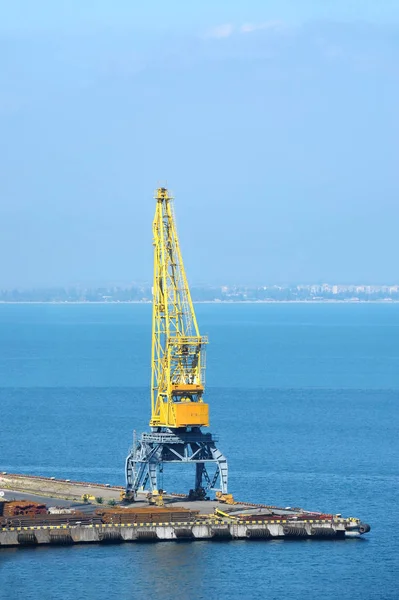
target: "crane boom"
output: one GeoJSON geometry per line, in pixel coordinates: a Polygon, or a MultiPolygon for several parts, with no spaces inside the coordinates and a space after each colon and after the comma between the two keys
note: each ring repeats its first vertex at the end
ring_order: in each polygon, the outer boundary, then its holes
{"type": "Polygon", "coordinates": [[[152,335],[152,349],[151,414],[150,426],[158,428],[180,428],[209,426],[209,407],[203,400],[205,377],[205,348],[208,338],[200,335],[182,258],[176,227],[171,196],[166,188],[160,187],[155,192],[156,208],[153,224],[154,263],[152,335]]]}

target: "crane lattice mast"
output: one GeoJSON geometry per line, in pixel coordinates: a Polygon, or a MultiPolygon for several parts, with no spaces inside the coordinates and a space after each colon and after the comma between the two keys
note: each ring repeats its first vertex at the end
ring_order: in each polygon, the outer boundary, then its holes
{"type": "Polygon", "coordinates": [[[156,210],[153,224],[154,248],[153,313],[152,330],[152,384],[151,388],[152,408],[150,426],[157,427],[176,428],[194,426],[209,426],[208,404],[203,402],[205,371],[205,353],[206,337],[200,335],[182,258],[173,211],[172,198],[164,187],[156,191],[156,210]]]}

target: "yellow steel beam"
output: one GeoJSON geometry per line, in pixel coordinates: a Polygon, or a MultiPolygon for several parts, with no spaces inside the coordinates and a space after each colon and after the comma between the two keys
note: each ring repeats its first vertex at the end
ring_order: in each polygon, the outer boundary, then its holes
{"type": "Polygon", "coordinates": [[[208,405],[203,401],[205,370],[205,347],[207,339],[199,334],[198,326],[182,258],[176,227],[172,204],[173,199],[166,188],[162,187],[157,189],[155,194],[156,208],[153,224],[154,262],[153,295],[152,340],[151,426],[172,428],[209,425],[208,405]]]}

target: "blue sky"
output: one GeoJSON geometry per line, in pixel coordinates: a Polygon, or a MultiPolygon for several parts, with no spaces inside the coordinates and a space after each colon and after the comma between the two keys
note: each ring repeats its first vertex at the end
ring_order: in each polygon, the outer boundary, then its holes
{"type": "Polygon", "coordinates": [[[150,30],[167,27],[183,30],[189,27],[211,27],[224,23],[233,22],[240,23],[250,21],[258,23],[276,18],[294,22],[323,19],[328,20],[368,20],[372,22],[390,23],[399,19],[399,9],[396,0],[381,0],[377,2],[368,0],[249,0],[244,3],[240,0],[207,0],[188,2],[177,0],[152,0],[145,3],[128,0],[69,0],[35,0],[14,0],[3,7],[2,18],[2,28],[16,31],[27,30],[53,30],[57,28],[74,30],[83,25],[86,30],[98,26],[136,27],[150,30]]]}
{"type": "Polygon", "coordinates": [[[0,168],[2,191],[0,197],[0,287],[151,280],[151,224],[154,208],[152,193],[158,182],[167,182],[175,194],[178,225],[189,278],[192,282],[245,283],[335,281],[340,282],[397,282],[399,198],[399,6],[396,2],[314,1],[180,2],[82,1],[12,1],[4,8],[0,25],[0,168]]]}

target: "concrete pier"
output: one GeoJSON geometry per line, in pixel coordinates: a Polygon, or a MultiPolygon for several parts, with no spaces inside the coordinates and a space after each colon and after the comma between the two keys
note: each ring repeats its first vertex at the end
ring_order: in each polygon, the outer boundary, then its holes
{"type": "MultiPolygon", "coordinates": [[[[107,543],[210,540],[208,541],[298,539],[332,539],[358,538],[370,530],[370,526],[354,518],[343,518],[339,515],[323,515],[299,509],[280,508],[237,501],[230,507],[217,501],[189,501],[183,495],[165,495],[165,506],[177,506],[198,513],[191,521],[173,522],[112,522],[98,522],[95,511],[100,505],[95,502],[82,505],[83,494],[101,498],[103,502],[118,501],[123,488],[104,484],[89,483],[4,473],[0,475],[0,489],[4,491],[4,500],[11,500],[15,497],[30,499],[43,499],[48,504],[77,507],[80,512],[84,510],[84,522],[80,522],[79,518],[65,515],[65,519],[57,524],[40,524],[45,518],[27,526],[17,517],[11,522],[5,519],[0,527],[0,548],[13,546],[60,545],[87,543],[107,543]]],[[[137,508],[148,506],[144,492],[133,506],[137,508]]]]}
{"type": "Polygon", "coordinates": [[[0,530],[0,547],[14,546],[55,545],[65,545],[77,543],[106,543],[210,540],[214,541],[235,540],[312,539],[336,539],[348,537],[359,537],[368,530],[368,526],[357,520],[340,519],[323,521],[303,520],[295,523],[282,519],[271,520],[267,522],[241,521],[234,522],[205,519],[193,522],[130,524],[75,525],[24,527],[13,527],[0,530]]]}
{"type": "Polygon", "coordinates": [[[120,486],[111,486],[106,484],[102,484],[71,481],[67,479],[63,480],[50,477],[44,477],[4,473],[0,473],[0,489],[4,491],[8,490],[46,497],[54,499],[63,499],[73,501],[80,501],[84,494],[97,497],[102,497],[104,501],[113,500],[119,500],[120,494],[124,489],[120,486]]]}

